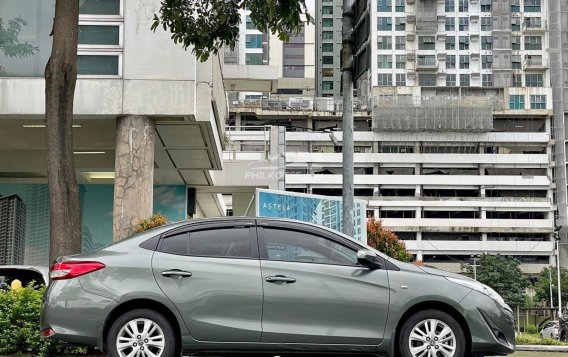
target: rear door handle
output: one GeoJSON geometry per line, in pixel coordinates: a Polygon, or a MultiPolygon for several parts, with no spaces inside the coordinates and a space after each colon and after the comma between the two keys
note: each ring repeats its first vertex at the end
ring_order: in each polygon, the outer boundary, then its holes
{"type": "Polygon", "coordinates": [[[191,277],[193,273],[189,272],[175,269],[171,270],[164,271],[160,274],[165,277],[178,278],[176,279],[182,278],[191,277]]]}
{"type": "Polygon", "coordinates": [[[271,283],[284,284],[292,283],[296,282],[296,279],[292,277],[288,277],[280,275],[275,275],[277,276],[270,276],[266,277],[266,281],[271,283]]]}

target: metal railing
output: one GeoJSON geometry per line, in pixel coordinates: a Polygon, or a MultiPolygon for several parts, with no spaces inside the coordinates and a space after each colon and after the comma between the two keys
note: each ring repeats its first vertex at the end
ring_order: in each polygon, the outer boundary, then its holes
{"type": "MultiPolygon", "coordinates": [[[[338,113],[342,112],[343,106],[342,98],[316,97],[291,97],[287,98],[283,98],[269,98],[257,99],[233,100],[229,102],[229,106],[231,109],[242,108],[251,108],[267,110],[284,111],[306,111],[331,112],[338,113]]],[[[354,98],[354,111],[367,111],[369,107],[369,102],[358,98],[354,98]]]]}

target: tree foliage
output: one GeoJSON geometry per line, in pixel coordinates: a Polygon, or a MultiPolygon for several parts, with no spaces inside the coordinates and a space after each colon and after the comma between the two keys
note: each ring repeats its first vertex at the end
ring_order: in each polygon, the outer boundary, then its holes
{"type": "MultiPolygon", "coordinates": [[[[541,271],[535,284],[534,289],[536,294],[535,297],[537,301],[546,301],[546,306],[550,306],[550,279],[549,272],[551,273],[553,286],[552,290],[553,298],[553,306],[557,307],[558,287],[557,270],[554,266],[549,268],[545,268],[541,271]]],[[[568,269],[562,267],[560,268],[561,274],[561,298],[565,305],[568,301],[568,269]]]]}
{"type": "Polygon", "coordinates": [[[399,261],[408,262],[412,261],[412,255],[407,251],[404,243],[390,230],[383,227],[381,221],[374,218],[370,218],[367,223],[367,244],[372,247],[399,261]]]}
{"type": "MultiPolygon", "coordinates": [[[[9,19],[5,25],[2,18],[0,18],[0,50],[5,57],[20,58],[25,58],[33,55],[39,48],[34,46],[28,42],[21,42],[19,39],[19,35],[23,27],[27,25],[27,22],[21,17],[15,17],[17,18],[9,19]]],[[[0,74],[5,72],[5,68],[0,65],[0,74]]]]}
{"type": "Polygon", "coordinates": [[[314,22],[313,18],[308,12],[306,0],[163,0],[158,14],[154,14],[153,30],[160,26],[171,32],[174,43],[182,43],[184,50],[191,46],[194,54],[202,61],[206,61],[211,53],[217,54],[220,48],[225,45],[233,50],[239,35],[239,26],[241,22],[239,10],[247,8],[251,11],[250,18],[259,30],[266,30],[279,35],[280,40],[287,41],[291,35],[300,32],[304,22],[314,22]]]}
{"type": "MultiPolygon", "coordinates": [[[[525,305],[525,290],[529,285],[529,281],[523,274],[519,267],[520,263],[517,259],[498,255],[483,254],[479,260],[479,265],[477,268],[477,280],[482,283],[487,285],[492,288],[503,297],[507,304],[512,305],[525,305]]],[[[474,278],[474,273],[473,266],[466,264],[462,264],[461,268],[465,275],[474,278]]]]}

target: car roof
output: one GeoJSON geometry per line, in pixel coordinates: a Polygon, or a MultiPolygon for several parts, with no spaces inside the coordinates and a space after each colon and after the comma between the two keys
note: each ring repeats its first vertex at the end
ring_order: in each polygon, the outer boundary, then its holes
{"type": "Polygon", "coordinates": [[[41,266],[23,265],[0,265],[0,273],[3,269],[24,270],[29,271],[33,271],[42,275],[43,278],[45,283],[47,284],[49,280],[48,275],[49,277],[49,269],[46,267],[41,266]]]}

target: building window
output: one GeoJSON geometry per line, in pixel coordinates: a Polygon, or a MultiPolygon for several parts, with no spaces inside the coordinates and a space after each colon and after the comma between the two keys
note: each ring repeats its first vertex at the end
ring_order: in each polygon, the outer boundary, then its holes
{"type": "Polygon", "coordinates": [[[377,3],[377,11],[380,12],[391,12],[392,10],[392,0],[378,0],[377,3]]]}
{"type": "Polygon", "coordinates": [[[323,56],[322,59],[322,63],[325,64],[333,64],[333,56],[323,56]]]}
{"type": "Polygon", "coordinates": [[[484,12],[491,12],[491,10],[492,0],[481,0],[481,11],[484,12]]]}
{"type": "Polygon", "coordinates": [[[419,36],[419,50],[434,50],[435,48],[435,37],[433,36],[419,36]]]}
{"type": "Polygon", "coordinates": [[[392,57],[389,53],[389,55],[378,55],[378,68],[383,69],[392,68],[392,57]]]}
{"type": "Polygon", "coordinates": [[[332,15],[333,13],[333,6],[322,6],[322,14],[325,15],[332,15]]]}
{"type": "Polygon", "coordinates": [[[406,36],[396,36],[395,39],[396,43],[395,44],[395,49],[398,50],[405,50],[406,38],[406,36]]]}
{"type": "Polygon", "coordinates": [[[377,20],[377,30],[380,31],[391,31],[392,29],[392,18],[390,17],[379,17],[377,20]]]}
{"type": "Polygon", "coordinates": [[[322,76],[325,77],[333,77],[334,73],[334,69],[332,68],[323,68],[322,71],[322,76]]]}
{"type": "Polygon", "coordinates": [[[258,34],[247,34],[246,37],[246,48],[262,48],[263,36],[264,35],[258,34]]]}
{"type": "Polygon", "coordinates": [[[445,23],[445,31],[455,31],[455,18],[453,17],[447,17],[445,23]]]}
{"type": "Polygon", "coordinates": [[[262,65],[263,63],[262,53],[247,53],[245,56],[245,61],[246,65],[262,65]]]}
{"type": "Polygon", "coordinates": [[[455,0],[445,0],[445,12],[455,12],[455,0]]]}
{"type": "Polygon", "coordinates": [[[469,0],[458,0],[458,11],[461,12],[469,12],[469,0]]]}
{"type": "Polygon", "coordinates": [[[445,49],[448,50],[455,50],[455,37],[453,36],[447,36],[445,42],[445,49]]]}
{"type": "Polygon", "coordinates": [[[405,0],[395,0],[395,12],[405,12],[405,0]]]}
{"type": "Polygon", "coordinates": [[[543,74],[525,74],[525,86],[528,87],[543,87],[544,85],[544,78],[543,74]]]}
{"type": "Polygon", "coordinates": [[[458,85],[456,83],[456,74],[447,74],[446,77],[446,86],[450,86],[450,87],[458,85]]]}
{"type": "Polygon", "coordinates": [[[406,86],[406,75],[404,74],[396,74],[396,86],[406,86]]]}
{"type": "Polygon", "coordinates": [[[510,6],[511,12],[515,13],[519,13],[520,11],[520,0],[509,0],[511,1],[511,5],[510,6]]]}
{"type": "Polygon", "coordinates": [[[436,66],[436,56],[434,55],[419,55],[417,58],[419,67],[420,66],[426,66],[430,67],[432,66],[436,66]]]}
{"type": "Polygon", "coordinates": [[[456,67],[456,56],[454,55],[446,55],[446,69],[455,69],[456,67]]]}
{"type": "Polygon", "coordinates": [[[246,15],[246,29],[258,29],[252,21],[251,17],[248,15],[246,15]]]}
{"type": "Polygon", "coordinates": [[[460,17],[459,20],[459,31],[469,31],[469,18],[467,17],[460,17]]]}
{"type": "Polygon", "coordinates": [[[81,0],[79,7],[79,14],[98,15],[121,15],[120,0],[108,0],[104,1],[96,0],[81,0]]]}
{"type": "Polygon", "coordinates": [[[322,20],[322,27],[333,27],[333,18],[325,18],[323,19],[322,20]]]}
{"type": "Polygon", "coordinates": [[[325,90],[333,90],[333,82],[331,81],[322,81],[322,89],[325,90]]]}
{"type": "Polygon", "coordinates": [[[493,38],[489,36],[482,36],[481,39],[481,49],[484,50],[492,50],[492,46],[493,38]]]}
{"type": "Polygon", "coordinates": [[[541,12],[541,0],[525,0],[524,3],[524,11],[527,12],[541,12]]]}
{"type": "Polygon", "coordinates": [[[512,36],[511,39],[511,44],[512,50],[520,50],[521,48],[521,40],[520,36],[512,36]]]}
{"type": "Polygon", "coordinates": [[[540,36],[525,36],[525,50],[542,50],[542,37],[540,36]]]}
{"type": "Polygon", "coordinates": [[[467,87],[471,86],[470,85],[470,75],[468,74],[460,74],[460,86],[467,87]]]}
{"type": "Polygon", "coordinates": [[[322,39],[325,40],[333,40],[333,31],[322,31],[322,39]]]}
{"type": "Polygon", "coordinates": [[[406,55],[396,55],[396,68],[399,69],[405,69],[406,67],[406,55]]]}
{"type": "Polygon", "coordinates": [[[485,17],[481,18],[481,31],[492,31],[492,18],[490,17],[485,17]]]}
{"type": "Polygon", "coordinates": [[[459,58],[459,68],[462,69],[469,69],[470,65],[470,60],[469,55],[460,55],[459,58]]]}
{"type": "Polygon", "coordinates": [[[104,25],[80,25],[79,28],[78,41],[79,45],[95,45],[116,46],[120,46],[120,25],[108,26],[104,25]]]}
{"type": "Polygon", "coordinates": [[[493,58],[492,55],[483,55],[482,58],[482,69],[491,69],[492,67],[493,58]]]}
{"type": "Polygon", "coordinates": [[[522,75],[520,74],[512,74],[512,87],[522,87],[522,75]]]}
{"type": "Polygon", "coordinates": [[[519,18],[513,17],[515,18],[511,18],[511,30],[515,32],[517,32],[521,30],[521,19],[519,18]]]}
{"type": "Polygon", "coordinates": [[[322,46],[322,52],[333,52],[333,43],[323,43],[322,46]]]}
{"type": "Polygon", "coordinates": [[[525,107],[524,99],[524,95],[510,95],[509,98],[509,109],[514,109],[512,110],[519,109],[524,109],[525,107]]]}
{"type": "Polygon", "coordinates": [[[120,67],[120,54],[84,54],[78,53],[77,58],[77,74],[80,75],[109,76],[107,75],[116,76],[120,75],[119,69],[120,67]]]}
{"type": "Polygon", "coordinates": [[[378,86],[392,86],[392,74],[380,73],[378,75],[378,86]]]}
{"type": "Polygon", "coordinates": [[[511,57],[512,65],[512,69],[522,69],[521,56],[519,55],[512,55],[511,57]]]}
{"type": "Polygon", "coordinates": [[[377,46],[378,44],[377,48],[380,50],[388,50],[392,49],[392,37],[390,36],[379,36],[377,42],[378,40],[377,46]]]}
{"type": "Polygon", "coordinates": [[[531,109],[546,109],[546,95],[530,95],[530,101],[531,109]]]}
{"type": "Polygon", "coordinates": [[[467,36],[459,36],[459,49],[462,50],[469,50],[469,37],[467,36]]]}
{"type": "Polygon", "coordinates": [[[420,86],[436,86],[436,74],[424,73],[420,73],[419,75],[418,73],[419,85],[420,86]]]}
{"type": "Polygon", "coordinates": [[[405,27],[406,19],[403,17],[397,17],[395,21],[395,30],[398,31],[405,31],[405,27]]]}
{"type": "Polygon", "coordinates": [[[483,74],[482,77],[482,86],[485,87],[492,87],[494,86],[493,79],[493,75],[491,74],[483,74]]]}

